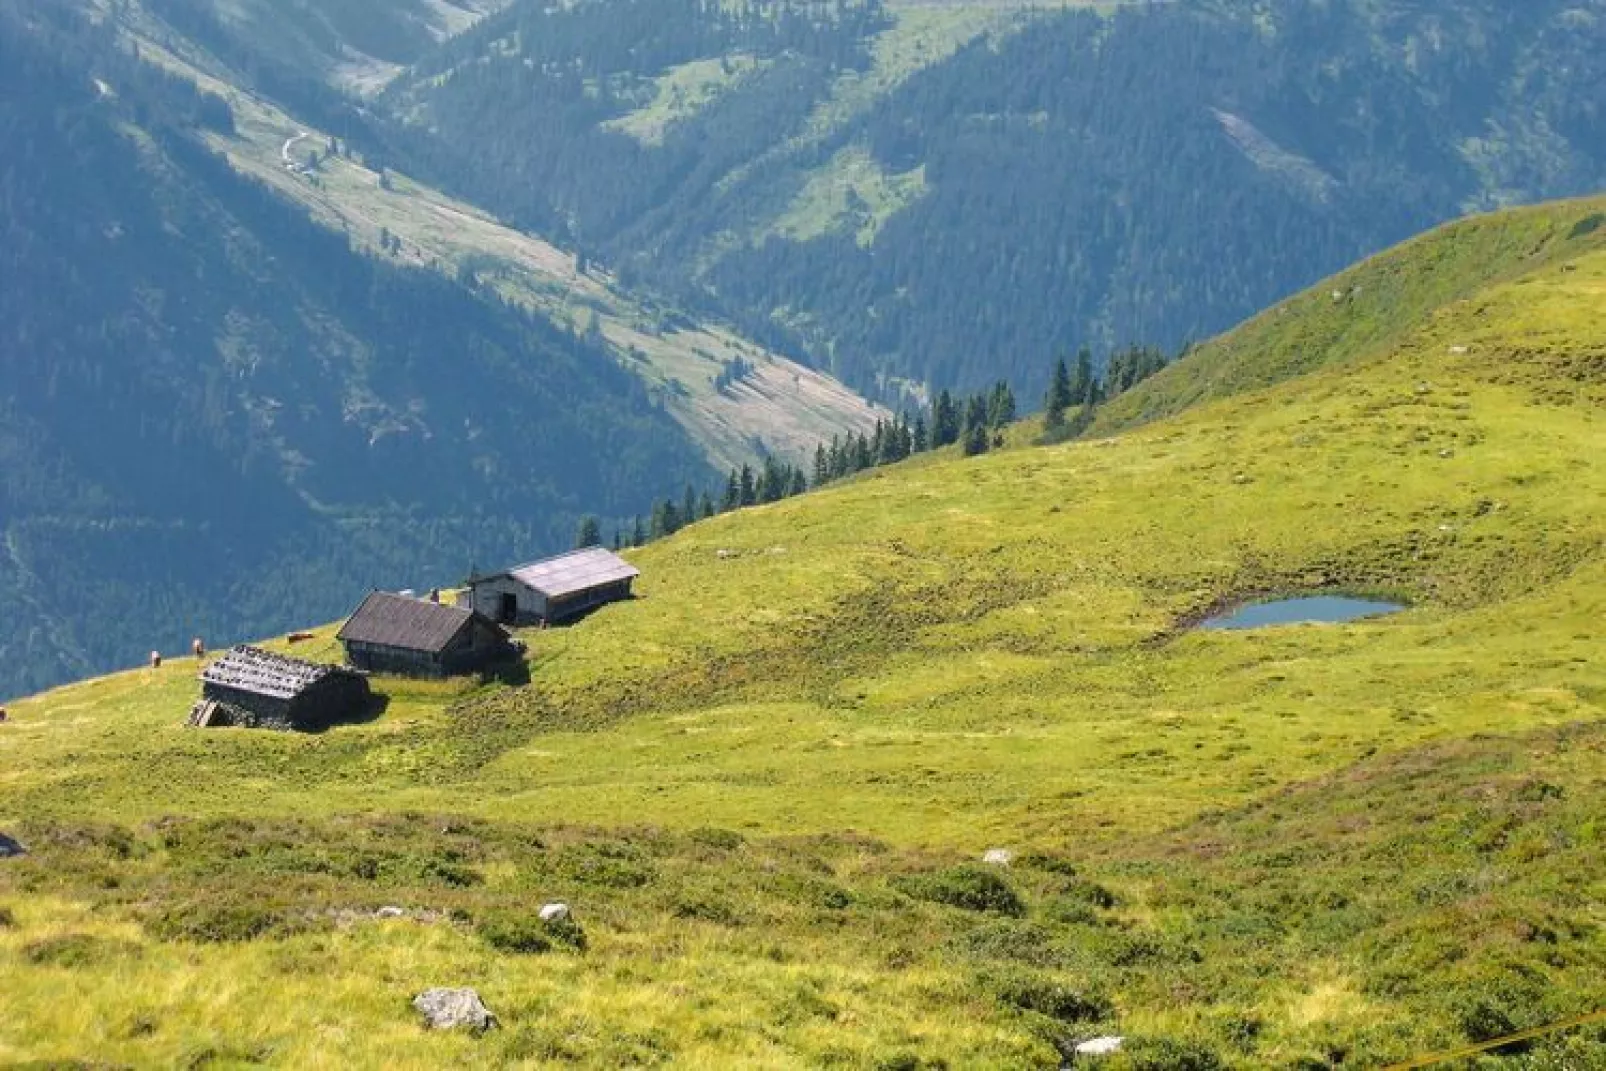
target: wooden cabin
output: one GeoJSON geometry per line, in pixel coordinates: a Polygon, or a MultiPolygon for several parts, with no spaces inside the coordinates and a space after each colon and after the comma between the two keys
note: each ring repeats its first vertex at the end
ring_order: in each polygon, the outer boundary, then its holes
{"type": "Polygon", "coordinates": [[[470,609],[494,621],[519,625],[562,622],[606,603],[631,597],[631,585],[640,572],[619,556],[603,548],[593,547],[522,565],[505,572],[473,577],[469,579],[463,602],[470,609]]]}
{"type": "Polygon", "coordinates": [[[190,713],[189,724],[198,727],[230,726],[284,730],[315,730],[362,716],[373,700],[366,678],[340,666],[308,662],[241,644],[203,668],[199,675],[203,694],[190,713]]]}
{"type": "Polygon", "coordinates": [[[511,658],[518,652],[506,631],[483,615],[470,610],[406,596],[375,591],[366,598],[337,634],[350,665],[366,671],[435,678],[474,672],[511,658]]]}

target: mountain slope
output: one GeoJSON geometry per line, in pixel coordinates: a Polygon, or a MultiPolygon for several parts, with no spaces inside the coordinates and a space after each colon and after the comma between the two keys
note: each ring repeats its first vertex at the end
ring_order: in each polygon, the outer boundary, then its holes
{"type": "MultiPolygon", "coordinates": [[[[366,250],[407,265],[427,267],[521,305],[590,337],[640,380],[720,469],[760,461],[769,452],[796,459],[839,432],[870,430],[881,413],[832,378],[770,351],[715,321],[696,318],[623,284],[603,265],[506,226],[485,212],[388,168],[369,110],[331,81],[324,66],[301,55],[279,35],[247,32],[265,13],[254,7],[214,11],[208,0],[129,1],[108,9],[105,16],[140,55],[227,101],[236,118],[231,132],[212,132],[207,141],[238,169],[305,207],[312,217],[366,250]],[[751,370],[728,387],[718,386],[737,362],[751,370]]],[[[321,26],[320,41],[340,27],[345,6],[296,7],[290,29],[309,19],[321,26]]],[[[376,14],[379,19],[406,17],[405,5],[376,14]]],[[[394,54],[417,58],[422,43],[394,54]]]]}
{"type": "MultiPolygon", "coordinates": [[[[1219,398],[1108,439],[960,457],[933,453],[823,491],[700,523],[636,553],[642,595],[568,628],[531,634],[530,684],[375,682],[391,701],[382,718],[315,737],[182,730],[194,663],[86,682],[13,705],[0,825],[34,853],[0,865],[0,984],[16,996],[0,1030],[4,1058],[172,1062],[201,1051],[297,1066],[338,1034],[352,1066],[514,1063],[1061,1067],[1075,1041],[1119,1033],[1132,1067],[1374,1066],[1595,1011],[1606,986],[1602,901],[1606,691],[1596,626],[1606,612],[1606,248],[1595,234],[1430,301],[1440,234],[1356,271],[1399,273],[1402,307],[1423,309],[1381,346],[1343,349],[1320,291],[1283,306],[1284,332],[1238,335],[1235,361],[1273,369],[1288,338],[1336,338],[1342,352],[1280,383],[1219,398]],[[1411,604],[1392,618],[1241,633],[1188,630],[1211,607],[1263,593],[1313,589],[1388,594],[1411,604]],[[475,984],[503,1021],[485,1037],[420,1035],[406,1000],[437,984],[475,984]],[[570,902],[586,940],[535,923],[535,904],[570,902]],[[1016,852],[1007,869],[974,864],[994,846],[1016,852]]],[[[1470,221],[1457,240],[1499,247],[1502,234],[1573,230],[1606,200],[1470,221]]],[[[1511,1067],[1587,1066],[1606,1038],[1597,1023],[1504,1054],[1511,1067]]],[[[336,653],[328,628],[299,651],[336,653]]]]}
{"type": "Polygon", "coordinates": [[[559,235],[628,272],[729,311],[750,334],[806,355],[859,388],[896,398],[902,384],[975,388],[1001,375],[1035,388],[1054,351],[1145,342],[1171,348],[1211,334],[1362,256],[1465,211],[1595,191],[1606,184],[1599,92],[1606,12],[1598,2],[1460,0],[1431,6],[1388,0],[1271,4],[1192,2],[1013,12],[949,7],[939,22],[925,5],[767,5],[746,13],[684,0],[641,0],[562,6],[522,0],[423,58],[375,103],[393,150],[416,171],[527,227],[559,235]]]}
{"type": "Polygon", "coordinates": [[[0,6],[0,138],[9,148],[0,166],[0,336],[8,340],[0,378],[0,448],[6,459],[0,490],[0,579],[25,610],[0,623],[0,686],[9,692],[140,660],[150,648],[179,649],[197,632],[219,639],[338,614],[372,584],[420,585],[453,578],[472,564],[566,546],[582,513],[628,518],[668,488],[713,478],[697,448],[602,346],[428,272],[386,265],[352,252],[344,237],[309,222],[297,208],[240,177],[201,145],[199,131],[229,132],[228,107],[122,52],[106,28],[94,29],[54,7],[0,6]]]}

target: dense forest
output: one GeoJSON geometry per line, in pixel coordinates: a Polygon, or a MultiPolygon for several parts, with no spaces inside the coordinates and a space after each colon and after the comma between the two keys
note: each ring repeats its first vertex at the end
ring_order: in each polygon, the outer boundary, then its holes
{"type": "Polygon", "coordinates": [[[645,510],[658,487],[711,478],[704,460],[638,381],[592,342],[422,270],[406,270],[352,253],[346,240],[235,173],[193,137],[198,128],[228,129],[230,108],[118,48],[108,33],[55,6],[0,0],[0,394],[0,578],[12,608],[0,625],[0,694],[136,661],[152,647],[177,648],[198,632],[218,643],[336,617],[372,585],[415,586],[456,580],[472,566],[562,548],[585,512],[621,519],[645,510]]]}
{"type": "Polygon", "coordinates": [[[525,225],[552,233],[642,280],[735,317],[749,334],[808,358],[896,406],[898,383],[975,390],[1001,375],[1036,393],[1046,354],[1089,344],[1100,359],[1132,338],[1173,348],[1211,334],[1362,255],[1469,209],[1593,190],[1606,182],[1606,16],[1597,4],[1463,0],[1427,6],[1395,0],[1250,4],[1194,2],[1034,14],[892,84],[873,104],[821,126],[838,92],[872,68],[873,42],[896,18],[875,4],[769,4],[732,10],[697,0],[623,0],[559,6],[524,0],[430,55],[382,97],[391,149],[410,166],[525,225]],[[856,182],[842,216],[814,234],[778,224],[816,180],[856,182]],[[715,88],[689,104],[688,76],[716,61],[715,88]],[[878,181],[917,191],[894,205],[870,203],[878,181]],[[650,138],[637,120],[662,112],[650,138]],[[858,181],[841,169],[859,159],[858,181]]]}

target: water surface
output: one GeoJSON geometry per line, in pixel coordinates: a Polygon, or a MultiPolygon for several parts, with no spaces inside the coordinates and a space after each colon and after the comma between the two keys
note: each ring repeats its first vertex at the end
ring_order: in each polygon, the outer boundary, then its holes
{"type": "Polygon", "coordinates": [[[1248,629],[1294,623],[1336,623],[1393,613],[1405,609],[1402,604],[1337,596],[1314,596],[1254,603],[1208,618],[1199,626],[1206,629],[1248,629]]]}

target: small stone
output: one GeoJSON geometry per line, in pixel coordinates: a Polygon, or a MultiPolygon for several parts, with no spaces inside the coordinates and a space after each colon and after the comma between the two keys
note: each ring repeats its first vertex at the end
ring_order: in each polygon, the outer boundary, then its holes
{"type": "Polygon", "coordinates": [[[1453,345],[1449,347],[1449,352],[1453,355],[1464,355],[1469,352],[1469,348],[1465,345],[1453,345]]]}
{"type": "Polygon", "coordinates": [[[452,988],[436,987],[428,990],[413,999],[413,1006],[423,1017],[428,1028],[438,1030],[466,1028],[476,1033],[481,1033],[498,1025],[496,1017],[484,1004],[473,988],[452,988]]]}
{"type": "Polygon", "coordinates": [[[1238,473],[1233,476],[1233,482],[1236,484],[1247,484],[1251,481],[1251,477],[1244,473],[1238,473]]]}
{"type": "Polygon", "coordinates": [[[1123,1046],[1124,1038],[1120,1036],[1102,1036],[1085,1041],[1076,1045],[1073,1051],[1078,1055],[1110,1055],[1120,1052],[1123,1046]]]}
{"type": "Polygon", "coordinates": [[[539,918],[544,922],[556,922],[567,921],[570,917],[570,908],[566,903],[558,902],[545,904],[539,911],[539,918]]]}
{"type": "Polygon", "coordinates": [[[27,854],[25,849],[18,841],[7,835],[0,832],[0,859],[19,857],[27,854]]]}
{"type": "Polygon", "coordinates": [[[985,864],[1001,866],[1009,866],[1014,856],[1012,850],[1000,848],[994,848],[984,852],[982,860],[985,864]]]}
{"type": "Polygon", "coordinates": [[[1454,450],[1449,448],[1440,449],[1438,456],[1442,459],[1454,458],[1454,450]]]}
{"type": "Polygon", "coordinates": [[[378,919],[391,919],[406,917],[406,912],[402,907],[391,905],[379,907],[374,913],[374,917],[378,919]]]}

